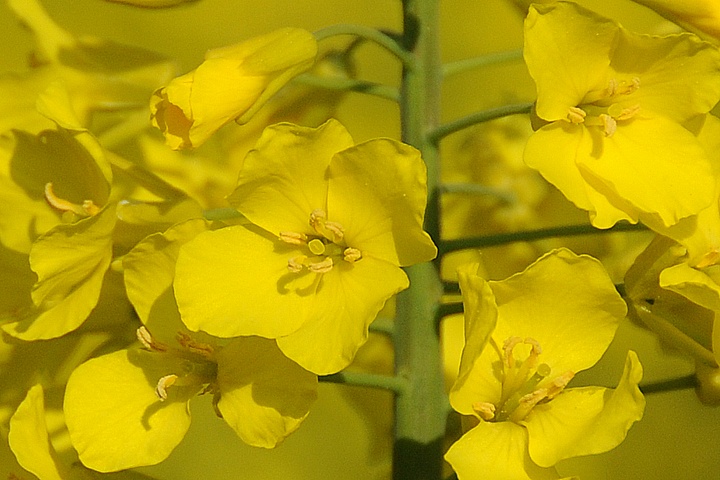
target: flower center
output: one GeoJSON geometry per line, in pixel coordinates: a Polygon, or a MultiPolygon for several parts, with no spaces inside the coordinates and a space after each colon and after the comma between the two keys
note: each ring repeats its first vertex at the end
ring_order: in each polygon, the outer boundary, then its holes
{"type": "Polygon", "coordinates": [[[623,81],[619,82],[615,79],[611,79],[605,89],[588,92],[585,96],[581,105],[568,108],[567,121],[576,124],[582,123],[588,126],[594,126],[601,127],[606,137],[612,136],[617,129],[617,122],[630,119],[640,111],[640,104],[625,106],[619,104],[626,96],[632,94],[640,88],[640,81],[639,77],[634,77],[629,81],[623,81]]]}
{"type": "Polygon", "coordinates": [[[144,326],[136,330],[136,336],[146,350],[172,356],[180,360],[178,370],[163,376],[159,379],[155,389],[155,393],[160,401],[165,401],[168,397],[168,390],[171,386],[180,387],[189,387],[195,390],[201,390],[200,394],[214,392],[217,373],[217,364],[215,360],[215,350],[213,346],[197,341],[185,333],[178,332],[176,337],[179,347],[171,347],[156,340],[144,326]]]}
{"type": "Polygon", "coordinates": [[[316,208],[310,215],[309,224],[317,234],[309,235],[303,233],[284,231],[279,234],[279,240],[289,244],[303,247],[304,253],[293,257],[288,260],[288,271],[297,273],[306,269],[311,272],[318,273],[325,273],[330,271],[338,260],[353,263],[362,258],[362,253],[356,248],[344,246],[344,228],[340,223],[329,221],[324,210],[316,208]]]}
{"type": "Polygon", "coordinates": [[[560,393],[574,376],[574,372],[568,371],[552,379],[549,378],[552,372],[551,367],[545,363],[540,363],[539,358],[542,353],[542,349],[539,343],[531,338],[510,337],[503,342],[502,353],[502,367],[500,375],[502,380],[502,391],[500,401],[495,404],[488,402],[478,402],[473,405],[476,415],[480,418],[487,421],[508,421],[518,422],[524,419],[538,403],[550,401],[560,393]],[[521,361],[516,358],[516,351],[527,352],[525,359],[521,361]]]}

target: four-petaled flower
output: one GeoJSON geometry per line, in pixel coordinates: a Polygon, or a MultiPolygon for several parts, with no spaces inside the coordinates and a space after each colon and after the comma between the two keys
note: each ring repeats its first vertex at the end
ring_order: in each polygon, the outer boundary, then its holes
{"type": "Polygon", "coordinates": [[[465,309],[466,344],[463,351],[458,379],[450,392],[450,400],[454,409],[477,424],[449,449],[446,458],[456,471],[460,480],[477,478],[530,479],[558,478],[553,466],[559,461],[571,457],[604,452],[621,443],[631,425],[643,416],[644,399],[637,386],[642,376],[642,368],[634,352],[628,352],[624,373],[616,390],[594,387],[565,388],[576,373],[591,367],[600,359],[613,338],[620,320],[625,316],[626,306],[599,262],[587,256],[577,256],[568,250],[560,249],[545,255],[523,272],[502,281],[485,281],[477,275],[477,265],[466,265],[458,271],[465,309]]]}
{"type": "Polygon", "coordinates": [[[713,199],[716,182],[706,153],[694,134],[681,125],[695,116],[707,113],[720,99],[720,53],[717,48],[691,34],[656,36],[634,34],[616,24],[574,4],[560,2],[548,5],[533,5],[526,20],[524,56],[530,73],[537,85],[536,114],[539,128],[529,139],[524,156],[526,163],[537,170],[579,207],[590,212],[591,223],[600,228],[608,228],[620,220],[634,222],[647,219],[668,226],[709,206],[713,199]]]}
{"type": "Polygon", "coordinates": [[[233,226],[203,233],[180,249],[174,287],[183,322],[193,331],[202,330],[219,337],[254,335],[276,339],[281,351],[304,367],[318,374],[334,373],[346,367],[367,337],[367,328],[389,297],[408,287],[408,279],[400,267],[434,259],[437,249],[422,228],[426,197],[426,171],[417,149],[390,139],[377,139],[355,145],[342,124],[332,120],[315,129],[286,124],[269,126],[245,160],[236,189],[228,199],[252,224],[233,226]]]}

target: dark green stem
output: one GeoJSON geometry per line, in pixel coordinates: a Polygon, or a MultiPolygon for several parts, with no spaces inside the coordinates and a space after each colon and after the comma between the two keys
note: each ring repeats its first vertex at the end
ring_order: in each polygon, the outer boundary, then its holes
{"type": "Polygon", "coordinates": [[[641,231],[646,231],[648,228],[641,224],[634,224],[620,223],[608,229],[598,229],[590,225],[574,225],[516,232],[491,235],[486,236],[453,240],[446,240],[439,243],[440,255],[455,251],[466,249],[480,248],[507,244],[515,242],[532,241],[555,237],[561,237],[582,235],[603,234],[620,232],[641,231]]]}
{"type": "Polygon", "coordinates": [[[361,372],[344,371],[336,374],[317,377],[320,382],[347,384],[348,385],[365,387],[388,390],[401,395],[407,388],[407,382],[403,379],[399,377],[374,374],[361,372]]]}
{"type": "Polygon", "coordinates": [[[522,60],[523,56],[523,50],[521,49],[499,52],[461,60],[448,63],[443,66],[443,76],[447,77],[474,69],[516,61],[522,60]]]}
{"type": "Polygon", "coordinates": [[[400,45],[396,39],[391,36],[386,34],[375,28],[361,25],[351,24],[337,24],[322,29],[313,33],[318,42],[330,37],[337,36],[345,36],[347,35],[362,38],[372,42],[382,47],[395,56],[406,66],[411,66],[414,60],[413,56],[400,45]]]}
{"type": "Polygon", "coordinates": [[[430,139],[436,142],[447,136],[477,124],[482,123],[512,115],[530,113],[533,103],[524,103],[522,104],[508,105],[478,112],[469,115],[449,123],[441,125],[429,131],[428,136],[430,139]]]}
{"type": "MultiPolygon", "coordinates": [[[[442,291],[437,270],[432,263],[413,265],[405,270],[411,282],[409,289],[398,295],[395,331],[395,367],[396,375],[407,380],[409,388],[395,397],[395,441],[393,455],[393,480],[441,480],[443,447],[448,402],[445,395],[441,352],[436,320],[442,291]]],[[[426,229],[436,241],[439,237],[438,185],[440,176],[438,144],[425,134],[438,126],[440,113],[441,81],[442,70],[439,47],[439,0],[403,0],[404,46],[412,53],[413,61],[405,63],[402,77],[401,100],[402,139],[419,149],[427,166],[428,176],[428,207],[426,213],[426,229]]]]}
{"type": "Polygon", "coordinates": [[[646,395],[649,394],[662,393],[693,388],[697,387],[697,381],[696,376],[693,374],[673,379],[656,382],[639,386],[642,393],[646,395]]]}
{"type": "Polygon", "coordinates": [[[375,96],[399,103],[400,95],[397,88],[366,81],[350,79],[342,79],[324,78],[308,74],[304,74],[296,78],[294,81],[306,85],[331,90],[335,90],[352,91],[375,96]]]}

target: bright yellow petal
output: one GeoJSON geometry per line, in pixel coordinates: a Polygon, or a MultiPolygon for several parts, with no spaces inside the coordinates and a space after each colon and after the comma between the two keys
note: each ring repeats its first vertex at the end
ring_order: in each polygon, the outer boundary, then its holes
{"type": "Polygon", "coordinates": [[[143,324],[161,341],[173,339],[176,332],[183,328],[172,288],[177,258],[180,247],[200,233],[207,230],[207,223],[201,219],[193,219],[179,224],[162,233],[153,234],[138,243],[123,259],[124,280],[127,294],[143,324]],[[169,333],[169,338],[161,332],[169,333]]]}
{"type": "Polygon", "coordinates": [[[457,474],[459,480],[475,480],[480,478],[510,480],[552,480],[560,478],[554,469],[543,469],[534,464],[528,456],[527,445],[527,433],[524,428],[511,422],[481,422],[452,445],[446,454],[445,459],[453,468],[457,474]]]}
{"type": "Polygon", "coordinates": [[[181,248],[176,266],[174,289],[182,320],[189,329],[195,331],[201,330],[219,337],[232,337],[244,335],[255,335],[274,338],[294,332],[306,321],[316,288],[314,273],[294,274],[288,271],[288,260],[299,254],[299,250],[275,240],[273,236],[255,227],[232,226],[199,234],[181,248]]]}
{"type": "Polygon", "coordinates": [[[641,109],[660,114],[677,122],[683,122],[695,115],[708,112],[720,99],[720,51],[714,46],[701,40],[694,35],[686,33],[661,37],[635,34],[622,29],[612,60],[610,68],[617,73],[618,78],[636,77],[640,79],[640,87],[618,103],[622,106],[640,105],[641,109]]]}
{"type": "Polygon", "coordinates": [[[628,208],[616,199],[617,205],[612,204],[610,199],[593,188],[582,175],[577,164],[578,148],[591,141],[589,131],[582,126],[563,122],[556,122],[540,129],[529,138],[524,153],[524,160],[527,165],[539,171],[544,178],[554,185],[571,201],[579,208],[589,211],[592,224],[599,228],[607,228],[622,220],[637,222],[637,215],[627,212],[628,208]]]}
{"type": "Polygon", "coordinates": [[[408,287],[408,280],[403,270],[392,264],[372,258],[364,258],[352,264],[345,262],[335,265],[331,271],[322,275],[315,293],[308,300],[312,302],[307,312],[307,320],[300,329],[287,336],[277,338],[278,345],[284,354],[305,368],[319,375],[335,373],[343,369],[351,363],[357,350],[367,339],[368,327],[391,296],[408,287]]]}
{"type": "Polygon", "coordinates": [[[62,480],[67,477],[65,469],[57,460],[55,453],[49,440],[45,417],[44,395],[42,386],[38,384],[30,389],[26,397],[19,406],[10,420],[10,430],[8,436],[8,441],[12,450],[21,466],[42,480],[62,480]]]}
{"type": "Polygon", "coordinates": [[[217,353],[218,375],[217,379],[220,398],[217,406],[224,419],[237,433],[244,442],[254,446],[272,448],[297,429],[306,417],[317,396],[317,377],[290,360],[281,353],[274,341],[257,337],[243,337],[234,340],[217,353]]]}
{"type": "Polygon", "coordinates": [[[174,386],[168,390],[168,399],[161,403],[155,392],[156,383],[164,376],[182,370],[182,364],[169,362],[169,357],[141,350],[123,350],[92,359],[75,369],[68,382],[64,400],[64,411],[72,443],[85,466],[101,472],[111,472],[139,466],[156,464],[164,460],[183,438],[190,424],[189,399],[197,393],[197,389],[174,386]]]}
{"type": "Polygon", "coordinates": [[[642,418],[645,404],[645,400],[637,385],[642,378],[642,368],[635,352],[629,350],[623,375],[617,388],[613,390],[597,387],[587,387],[566,390],[549,402],[537,405],[522,423],[528,428],[530,457],[540,466],[551,466],[561,460],[572,457],[601,453],[612,449],[622,442],[632,424],[642,418]]]}
{"type": "Polygon", "coordinates": [[[97,304],[105,275],[112,259],[112,233],[116,220],[114,207],[105,209],[96,215],[72,224],[61,224],[39,239],[32,248],[30,256],[30,265],[39,277],[32,291],[32,298],[37,308],[34,312],[16,322],[3,325],[3,330],[13,336],[26,340],[46,339],[58,337],[76,329],[82,324],[97,304]]]}
{"type": "Polygon", "coordinates": [[[559,249],[550,252],[539,259],[524,271],[505,280],[489,282],[498,306],[498,321],[493,337],[499,346],[508,338],[514,336],[522,338],[530,337],[538,341],[542,349],[540,361],[549,365],[552,369],[551,377],[569,371],[578,372],[594,365],[601,357],[612,340],[619,323],[626,315],[626,306],[600,262],[587,255],[577,255],[566,249],[559,249]]]}
{"type": "Polygon", "coordinates": [[[353,145],[352,139],[345,128],[336,120],[330,120],[318,128],[310,128],[287,124],[278,124],[266,128],[256,145],[246,158],[238,179],[238,187],[228,198],[229,202],[253,223],[276,235],[284,231],[315,233],[308,224],[311,212],[316,209],[326,209],[328,188],[326,176],[328,167],[334,154],[353,145]]]}
{"type": "Polygon", "coordinates": [[[704,150],[693,134],[662,116],[649,119],[637,118],[619,126],[612,137],[590,136],[579,147],[577,161],[583,175],[595,188],[609,198],[618,197],[632,205],[638,213],[656,214],[668,226],[677,223],[680,219],[697,213],[710,205],[715,196],[715,181],[712,168],[704,150]]]}
{"type": "Polygon", "coordinates": [[[720,286],[710,277],[704,272],[691,267],[685,263],[681,263],[665,269],[660,273],[659,282],[661,287],[679,294],[686,298],[692,302],[713,311],[720,312],[720,286]]]}
{"type": "Polygon", "coordinates": [[[459,373],[450,393],[450,402],[454,409],[463,415],[472,415],[474,411],[471,405],[480,400],[493,403],[500,400],[502,385],[492,366],[499,358],[493,347],[487,345],[496,325],[498,313],[494,295],[487,282],[478,275],[479,264],[469,264],[458,268],[458,277],[463,296],[465,333],[465,344],[463,348],[459,373]]]}
{"type": "Polygon", "coordinates": [[[537,86],[538,97],[536,109],[538,116],[547,121],[566,120],[569,108],[578,106],[589,91],[604,89],[607,85],[611,53],[619,30],[616,24],[572,3],[560,2],[548,5],[533,4],[529,10],[525,25],[525,36],[524,55],[527,66],[537,86]]]}
{"type": "Polygon", "coordinates": [[[427,202],[426,169],[418,151],[412,147],[390,139],[375,139],[344,150],[335,155],[329,166],[328,218],[341,223],[345,229],[345,243],[386,261],[405,266],[433,259],[438,252],[428,234],[423,231],[424,212],[427,202]]]}

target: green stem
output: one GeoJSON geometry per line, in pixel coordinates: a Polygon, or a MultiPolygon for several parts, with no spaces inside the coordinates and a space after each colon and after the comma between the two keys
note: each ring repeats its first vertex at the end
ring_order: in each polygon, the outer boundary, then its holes
{"type": "Polygon", "coordinates": [[[439,186],[440,193],[466,194],[471,195],[479,195],[493,197],[499,200],[505,204],[517,204],[517,197],[512,193],[504,191],[491,187],[479,184],[467,183],[444,183],[439,186]]]}
{"type": "Polygon", "coordinates": [[[395,332],[395,325],[393,319],[383,317],[379,317],[372,322],[369,327],[369,331],[375,333],[384,335],[392,338],[395,332]]]}
{"type": "Polygon", "coordinates": [[[402,378],[391,376],[381,375],[362,372],[344,371],[334,374],[318,377],[319,382],[335,383],[388,390],[401,395],[407,388],[407,382],[402,378]]]}
{"type": "Polygon", "coordinates": [[[443,66],[443,76],[447,77],[475,69],[520,60],[523,58],[523,49],[518,49],[504,52],[499,52],[461,60],[448,63],[443,66]]]}
{"type": "Polygon", "coordinates": [[[166,200],[170,200],[182,198],[188,196],[183,192],[176,188],[147,169],[106,149],[106,156],[114,172],[119,172],[127,176],[152,193],[166,200]]]}
{"type": "Polygon", "coordinates": [[[318,42],[334,36],[342,36],[347,35],[362,38],[370,41],[382,47],[395,56],[406,66],[411,66],[414,60],[413,56],[408,53],[394,38],[386,34],[375,28],[361,25],[349,24],[337,24],[337,25],[328,26],[313,33],[318,42]]]}
{"type": "Polygon", "coordinates": [[[651,394],[668,392],[693,388],[697,387],[697,381],[696,376],[693,374],[673,379],[656,382],[639,386],[642,393],[646,395],[651,394]]]}
{"type": "Polygon", "coordinates": [[[203,211],[203,215],[205,219],[210,221],[219,220],[226,220],[242,218],[243,216],[239,211],[232,207],[228,207],[224,208],[217,208],[203,211]]]}
{"type": "Polygon", "coordinates": [[[366,81],[350,79],[345,79],[323,78],[309,74],[305,74],[294,79],[294,81],[309,86],[331,90],[335,90],[352,91],[375,96],[399,103],[400,95],[397,88],[366,81]]]}
{"type": "MultiPolygon", "coordinates": [[[[395,397],[395,441],[393,455],[393,480],[439,480],[442,475],[443,441],[448,410],[444,387],[441,350],[436,321],[442,291],[437,270],[432,263],[423,263],[405,269],[410,281],[410,288],[398,295],[395,331],[395,371],[397,376],[406,379],[409,388],[395,397]]],[[[437,126],[440,114],[441,65],[439,43],[439,0],[403,0],[404,44],[412,53],[414,61],[405,63],[402,77],[401,100],[402,139],[420,150],[428,170],[428,206],[426,214],[426,229],[436,241],[439,237],[438,187],[440,175],[438,144],[425,134],[437,126]]]]}
{"type": "Polygon", "coordinates": [[[437,142],[447,136],[477,124],[482,123],[512,115],[530,113],[533,103],[521,103],[523,104],[508,105],[495,108],[474,113],[449,123],[441,125],[429,131],[428,136],[430,139],[437,142]]]}
{"type": "Polygon", "coordinates": [[[713,352],[702,346],[689,336],[677,328],[670,322],[651,310],[651,308],[647,305],[636,303],[632,305],[634,312],[637,316],[648,328],[654,332],[664,341],[684,352],[693,358],[708,365],[718,367],[713,352]]]}
{"type": "Polygon", "coordinates": [[[439,243],[440,255],[445,254],[453,251],[502,245],[517,242],[521,242],[532,241],[555,237],[561,237],[583,235],[606,234],[619,232],[640,231],[646,231],[648,228],[641,224],[634,224],[620,223],[608,229],[598,229],[590,225],[574,225],[499,234],[453,240],[446,240],[439,243]]]}

